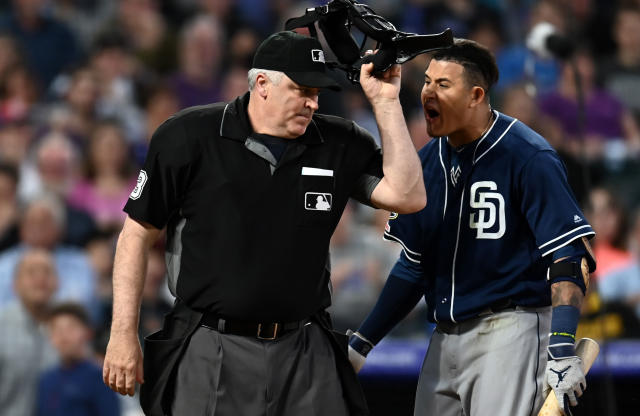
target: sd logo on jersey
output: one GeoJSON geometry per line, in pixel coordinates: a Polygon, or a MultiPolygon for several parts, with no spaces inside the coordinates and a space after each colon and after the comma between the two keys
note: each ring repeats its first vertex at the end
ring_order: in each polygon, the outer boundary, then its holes
{"type": "Polygon", "coordinates": [[[498,192],[490,192],[497,190],[497,184],[492,181],[480,181],[472,184],[471,188],[470,205],[472,209],[479,209],[470,214],[470,228],[477,230],[476,239],[499,239],[504,235],[506,227],[505,212],[505,202],[503,196],[498,192]],[[491,228],[495,231],[490,232],[491,228]]]}

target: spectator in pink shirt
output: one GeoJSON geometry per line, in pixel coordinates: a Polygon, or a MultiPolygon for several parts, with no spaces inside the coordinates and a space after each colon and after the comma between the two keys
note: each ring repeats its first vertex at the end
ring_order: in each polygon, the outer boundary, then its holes
{"type": "Polygon", "coordinates": [[[114,227],[120,227],[126,216],[122,210],[129,194],[135,185],[135,181],[129,149],[121,128],[113,122],[102,122],[96,128],[91,137],[88,150],[84,178],[76,183],[69,196],[69,203],[76,208],[84,210],[90,214],[101,229],[110,229],[114,227]]]}

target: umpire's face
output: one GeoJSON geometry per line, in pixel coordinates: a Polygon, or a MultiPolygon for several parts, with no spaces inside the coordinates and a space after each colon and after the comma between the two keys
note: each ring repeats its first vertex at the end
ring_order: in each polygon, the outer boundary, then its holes
{"type": "Polygon", "coordinates": [[[266,87],[268,90],[266,96],[266,108],[269,115],[270,121],[273,131],[272,135],[283,138],[292,139],[296,138],[304,134],[311,120],[313,114],[318,108],[318,100],[319,88],[315,88],[302,86],[293,81],[288,76],[283,75],[281,80],[276,84],[271,82],[266,87]]]}
{"type": "Polygon", "coordinates": [[[464,67],[456,62],[432,59],[425,73],[425,82],[421,94],[421,100],[427,125],[427,133],[432,137],[451,136],[463,132],[467,128],[472,119],[473,91],[465,77],[464,67]]]}

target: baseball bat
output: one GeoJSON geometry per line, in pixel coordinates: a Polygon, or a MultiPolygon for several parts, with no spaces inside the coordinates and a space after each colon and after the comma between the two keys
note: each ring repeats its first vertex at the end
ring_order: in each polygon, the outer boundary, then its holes
{"type": "MultiPolygon", "coordinates": [[[[578,342],[576,348],[576,355],[581,358],[583,367],[584,374],[586,375],[594,362],[599,352],[600,348],[597,342],[589,338],[581,338],[578,342]]],[[[563,410],[559,406],[554,393],[551,389],[538,415],[539,416],[561,416],[565,415],[563,410]]]]}

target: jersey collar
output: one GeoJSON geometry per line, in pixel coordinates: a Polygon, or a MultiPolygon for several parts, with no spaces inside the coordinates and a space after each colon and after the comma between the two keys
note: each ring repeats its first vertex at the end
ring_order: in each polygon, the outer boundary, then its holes
{"type": "MultiPolygon", "coordinates": [[[[242,96],[238,97],[233,101],[229,102],[225,107],[223,113],[219,131],[220,136],[244,142],[251,134],[252,130],[247,113],[247,109],[250,93],[248,92],[242,96]]],[[[298,143],[311,144],[318,144],[324,141],[314,119],[312,119],[304,134],[294,140],[298,143]]]]}
{"type": "Polygon", "coordinates": [[[485,134],[480,138],[475,148],[473,156],[473,163],[474,165],[495,147],[503,138],[517,120],[517,119],[508,116],[495,110],[492,110],[495,118],[492,124],[485,134]]]}

